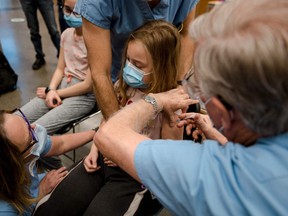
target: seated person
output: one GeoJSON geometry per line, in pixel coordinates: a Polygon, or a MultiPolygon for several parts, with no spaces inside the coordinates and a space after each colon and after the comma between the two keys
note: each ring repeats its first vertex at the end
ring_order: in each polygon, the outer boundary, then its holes
{"type": "Polygon", "coordinates": [[[95,97],[92,91],[92,81],[90,71],[88,65],[87,53],[82,34],[82,20],[81,16],[73,11],[76,1],[77,0],[66,0],[63,7],[64,13],[64,18],[70,27],[63,32],[61,36],[61,46],[59,60],[55,71],[48,87],[39,87],[36,92],[37,96],[21,108],[22,112],[26,115],[29,121],[44,126],[47,130],[48,134],[53,134],[70,122],[88,114],[95,106],[95,97]]]}
{"type": "MultiPolygon", "coordinates": [[[[51,195],[48,201],[38,207],[34,215],[99,215],[103,216],[124,215],[153,215],[158,211],[161,206],[158,202],[144,186],[136,181],[106,157],[98,153],[96,146],[92,145],[91,151],[84,161],[75,168],[51,195]]],[[[176,28],[167,22],[158,20],[148,22],[131,34],[124,50],[124,56],[122,68],[118,82],[114,84],[120,107],[127,107],[143,98],[153,103],[150,98],[145,96],[151,92],[156,93],[166,91],[177,87],[177,80],[179,64],[180,42],[180,36],[176,28]]],[[[183,130],[176,127],[170,127],[167,116],[155,112],[154,118],[146,124],[140,133],[152,139],[182,139],[183,134],[183,130]]],[[[119,135],[117,139],[123,139],[119,135]]]]}
{"type": "Polygon", "coordinates": [[[47,173],[39,173],[37,169],[36,162],[40,156],[48,156],[59,155],[81,146],[92,140],[95,131],[87,131],[79,133],[69,134],[58,136],[48,136],[45,128],[39,124],[31,125],[23,113],[19,110],[22,116],[14,115],[1,110],[0,113],[0,215],[31,215],[38,200],[50,192],[66,176],[67,172],[65,166],[57,170],[53,170],[47,173]]]}
{"type": "Polygon", "coordinates": [[[181,88],[162,93],[148,95],[155,99],[153,105],[144,100],[140,100],[122,109],[108,120],[96,133],[94,141],[99,150],[132,176],[147,187],[163,204],[174,215],[287,215],[288,209],[288,158],[288,69],[287,65],[288,53],[288,0],[234,0],[217,6],[193,22],[190,32],[196,43],[194,57],[195,75],[200,88],[199,94],[215,127],[205,123],[200,114],[184,114],[177,116],[174,112],[181,108],[185,108],[192,102],[181,88]],[[140,134],[139,131],[161,110],[171,117],[171,125],[181,118],[187,123],[192,123],[188,116],[200,128],[207,138],[201,145],[192,141],[154,140],[140,134]],[[216,129],[221,130],[227,141],[218,142],[219,133],[216,129]]]}

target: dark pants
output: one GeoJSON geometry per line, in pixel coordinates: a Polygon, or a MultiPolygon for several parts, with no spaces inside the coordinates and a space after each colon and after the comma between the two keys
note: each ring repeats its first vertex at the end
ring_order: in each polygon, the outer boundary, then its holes
{"type": "Polygon", "coordinates": [[[30,31],[30,35],[32,43],[33,43],[36,54],[36,58],[42,58],[45,56],[42,48],[41,37],[39,30],[39,24],[37,16],[37,9],[39,9],[40,13],[41,13],[44,20],[52,41],[57,50],[57,56],[59,55],[60,47],[60,36],[59,31],[58,31],[54,13],[53,2],[52,0],[20,0],[20,2],[26,18],[28,27],[30,31]]]}
{"type": "Polygon", "coordinates": [[[150,192],[118,167],[113,167],[113,168],[105,166],[101,158],[99,162],[101,169],[93,173],[87,173],[82,162],[72,171],[69,174],[55,189],[48,200],[37,208],[35,215],[47,215],[60,216],[64,215],[71,216],[84,215],[89,216],[93,215],[106,216],[123,216],[128,210],[135,209],[128,215],[137,215],[141,216],[154,215],[162,207],[156,199],[152,199],[150,192]]]}

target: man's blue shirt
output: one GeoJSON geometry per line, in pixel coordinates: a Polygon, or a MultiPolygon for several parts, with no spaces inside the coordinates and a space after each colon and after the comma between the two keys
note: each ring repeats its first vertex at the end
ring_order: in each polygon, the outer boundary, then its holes
{"type": "Polygon", "coordinates": [[[117,80],[121,65],[122,52],[126,42],[132,31],[144,24],[147,21],[155,19],[162,19],[174,24],[177,27],[181,25],[189,13],[195,6],[199,0],[161,0],[157,6],[151,10],[146,0],[135,0],[131,1],[123,0],[78,0],[74,10],[87,20],[99,27],[110,30],[112,51],[112,66],[111,70],[113,83],[117,80]]]}
{"type": "Polygon", "coordinates": [[[229,143],[223,146],[212,140],[207,140],[202,144],[196,144],[191,141],[156,140],[144,141],[137,147],[134,160],[137,172],[142,182],[164,205],[168,209],[174,214],[183,216],[188,215],[258,215],[287,215],[288,209],[288,161],[287,157],[288,153],[288,134],[283,134],[278,136],[267,138],[260,138],[254,145],[247,147],[233,143],[229,143]]]}

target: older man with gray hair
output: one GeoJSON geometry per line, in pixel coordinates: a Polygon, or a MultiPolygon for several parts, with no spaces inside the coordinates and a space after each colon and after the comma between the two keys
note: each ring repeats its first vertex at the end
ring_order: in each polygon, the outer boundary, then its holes
{"type": "Polygon", "coordinates": [[[124,108],[111,118],[100,129],[93,139],[103,154],[109,157],[136,179],[140,180],[174,215],[288,215],[288,158],[288,114],[287,110],[288,102],[288,0],[233,0],[215,7],[212,11],[196,19],[191,26],[190,32],[195,43],[194,64],[196,81],[199,86],[199,94],[215,127],[207,123],[201,114],[188,113],[177,116],[174,112],[192,102],[181,88],[164,93],[152,94],[140,101],[124,108]],[[202,131],[207,139],[201,145],[190,141],[152,140],[138,133],[153,116],[162,110],[170,115],[172,120],[183,119],[178,125],[193,123],[202,131]],[[223,135],[218,132],[221,127],[223,135]]]}

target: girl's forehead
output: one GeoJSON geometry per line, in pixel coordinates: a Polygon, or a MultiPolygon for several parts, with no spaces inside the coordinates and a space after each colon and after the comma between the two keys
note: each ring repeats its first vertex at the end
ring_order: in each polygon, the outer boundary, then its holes
{"type": "Polygon", "coordinates": [[[74,7],[75,3],[76,5],[76,0],[65,0],[65,3],[63,4],[67,5],[71,6],[70,5],[74,7]]]}
{"type": "Polygon", "coordinates": [[[15,114],[6,113],[8,114],[5,114],[5,123],[12,124],[13,122],[17,123],[21,123],[26,121],[20,116],[15,114]]]}
{"type": "Polygon", "coordinates": [[[146,50],[146,48],[145,44],[141,41],[136,39],[137,40],[133,40],[128,43],[128,49],[136,51],[141,51],[146,50]]]}
{"type": "Polygon", "coordinates": [[[5,114],[5,118],[4,125],[3,125],[7,134],[7,136],[10,136],[12,134],[22,134],[23,131],[25,134],[26,129],[28,130],[27,124],[26,124],[25,120],[21,117],[15,114],[5,114]]]}
{"type": "Polygon", "coordinates": [[[146,47],[141,41],[137,40],[134,40],[128,43],[127,55],[131,58],[131,57],[140,58],[140,59],[146,57],[144,58],[149,58],[151,56],[146,47]]]}
{"type": "Polygon", "coordinates": [[[13,114],[5,114],[5,119],[4,124],[3,126],[6,133],[7,138],[16,146],[21,150],[23,149],[29,140],[30,135],[28,127],[24,119],[21,117],[17,115],[13,114]]]}

